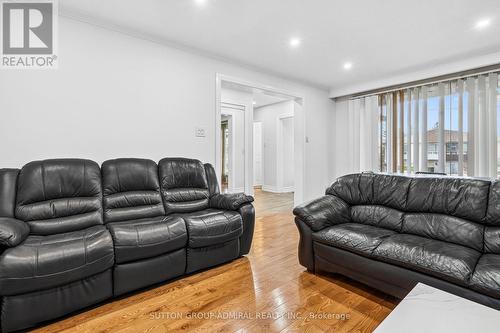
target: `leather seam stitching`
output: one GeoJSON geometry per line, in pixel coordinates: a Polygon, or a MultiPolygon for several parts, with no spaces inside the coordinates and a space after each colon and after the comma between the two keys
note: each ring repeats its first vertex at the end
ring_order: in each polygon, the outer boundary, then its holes
{"type": "Polygon", "coordinates": [[[197,239],[214,238],[223,236],[228,235],[232,233],[235,233],[241,230],[244,230],[241,228],[233,230],[232,230],[228,233],[223,233],[218,235],[214,235],[192,236],[190,239],[190,240],[197,239]]]}
{"type": "MultiPolygon", "coordinates": [[[[48,221],[73,217],[84,215],[91,215],[95,213],[99,213],[99,209],[95,209],[97,210],[94,210],[82,213],[68,215],[52,217],[45,218],[41,219],[31,220],[24,220],[25,223],[29,224],[32,229],[33,227],[31,224],[39,222],[48,221]]],[[[98,225],[99,224],[94,224],[90,226],[98,225]]],[[[34,233],[35,235],[37,234],[35,233],[34,233]]],[[[98,223],[101,224],[103,223],[98,223]]]]}
{"type": "MultiPolygon", "coordinates": [[[[77,240],[81,238],[82,237],[75,237],[73,238],[63,239],[50,242],[43,243],[43,245],[53,245],[62,243],[66,243],[68,242],[77,240]]],[[[24,244],[19,246],[24,246],[32,248],[33,247],[41,247],[42,245],[41,243],[42,239],[41,239],[35,244],[24,244]]],[[[47,236],[33,235],[31,236],[40,237],[49,237],[47,236]]],[[[95,233],[91,235],[93,236],[99,233],[95,233]]],[[[102,231],[104,230],[100,230],[98,231],[102,231]]]]}
{"type": "Polygon", "coordinates": [[[169,239],[165,241],[161,241],[153,243],[141,244],[137,243],[136,245],[121,245],[119,244],[115,245],[115,248],[130,248],[143,247],[152,246],[164,243],[166,243],[180,239],[184,237],[184,235],[173,238],[169,238],[169,239]]]}
{"type": "Polygon", "coordinates": [[[81,196],[67,197],[63,197],[48,199],[40,201],[36,201],[25,204],[19,204],[18,207],[27,207],[32,206],[38,204],[43,204],[48,203],[52,201],[63,200],[69,200],[76,199],[74,200],[89,199],[98,199],[100,198],[98,194],[94,195],[96,196],[81,196]]]}
{"type": "Polygon", "coordinates": [[[132,205],[121,207],[106,207],[105,211],[108,212],[112,210],[123,209],[131,208],[144,207],[154,207],[162,205],[161,201],[157,203],[151,204],[146,204],[132,205]]]}
{"type": "MultiPolygon", "coordinates": [[[[80,266],[66,270],[63,270],[56,273],[47,274],[43,275],[39,275],[28,277],[12,278],[8,278],[0,279],[1,280],[5,281],[20,280],[26,280],[36,278],[42,278],[47,277],[56,276],[60,274],[74,271],[86,266],[86,265],[80,265],[80,266]]],[[[96,260],[92,261],[86,264],[92,264],[97,263],[101,261],[104,261],[110,257],[114,257],[114,254],[109,254],[107,255],[102,257],[96,260]]]]}

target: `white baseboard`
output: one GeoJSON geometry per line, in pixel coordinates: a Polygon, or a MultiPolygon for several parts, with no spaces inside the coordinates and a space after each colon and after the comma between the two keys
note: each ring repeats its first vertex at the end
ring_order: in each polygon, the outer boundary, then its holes
{"type": "Polygon", "coordinates": [[[276,193],[285,193],[294,192],[294,186],[286,187],[279,187],[271,185],[262,185],[262,191],[276,193]]]}
{"type": "Polygon", "coordinates": [[[294,186],[291,186],[287,187],[283,187],[280,189],[282,193],[296,192],[295,191],[295,190],[294,186]]]}

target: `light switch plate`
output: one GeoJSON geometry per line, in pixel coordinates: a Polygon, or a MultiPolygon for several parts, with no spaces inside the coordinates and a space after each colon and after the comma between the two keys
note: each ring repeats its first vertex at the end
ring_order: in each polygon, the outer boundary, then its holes
{"type": "Polygon", "coordinates": [[[206,132],[205,128],[197,127],[195,130],[195,136],[198,137],[206,137],[206,132]]]}

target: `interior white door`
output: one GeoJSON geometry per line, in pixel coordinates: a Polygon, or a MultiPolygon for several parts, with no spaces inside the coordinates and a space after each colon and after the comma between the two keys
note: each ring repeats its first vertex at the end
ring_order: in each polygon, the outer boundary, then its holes
{"type": "Polygon", "coordinates": [[[228,183],[227,192],[232,193],[245,192],[245,117],[244,107],[240,108],[235,107],[227,107],[223,106],[221,109],[221,119],[227,119],[229,132],[228,153],[229,160],[228,167],[228,183]]]}
{"type": "Polygon", "coordinates": [[[261,186],[263,182],[263,158],[262,143],[263,145],[262,136],[262,122],[254,122],[253,125],[253,172],[254,170],[253,185],[256,186],[261,186]]]}
{"type": "Polygon", "coordinates": [[[282,147],[282,171],[281,169],[282,179],[281,190],[285,192],[290,192],[294,191],[294,117],[288,117],[281,119],[282,131],[282,141],[281,139],[282,147]]]}

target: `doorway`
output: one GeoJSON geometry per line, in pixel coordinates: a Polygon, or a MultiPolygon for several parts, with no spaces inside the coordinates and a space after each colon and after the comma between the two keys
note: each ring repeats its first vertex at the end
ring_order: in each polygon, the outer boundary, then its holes
{"type": "Polygon", "coordinates": [[[253,173],[254,171],[253,184],[254,188],[257,187],[262,187],[263,183],[263,149],[262,126],[262,122],[258,121],[254,121],[253,126],[253,166],[254,164],[253,173]]]}
{"type": "Polygon", "coordinates": [[[294,186],[295,182],[294,177],[294,119],[293,114],[281,115],[278,120],[277,143],[277,173],[278,177],[277,182],[280,193],[285,193],[294,192],[294,186]]]}
{"type": "MultiPolygon", "coordinates": [[[[295,101],[288,99],[267,98],[263,99],[258,95],[255,96],[256,104],[254,111],[254,121],[259,121],[262,125],[262,139],[263,143],[262,166],[263,164],[262,184],[261,188],[263,192],[278,193],[291,193],[295,192],[295,158],[294,125],[294,117],[295,101]]],[[[254,159],[254,169],[258,167],[254,159]]]]}
{"type": "Polygon", "coordinates": [[[222,149],[221,147],[222,155],[222,160],[221,185],[221,189],[222,193],[226,193],[228,187],[229,175],[229,120],[222,116],[221,127],[221,132],[222,138],[221,136],[222,149]]]}
{"type": "MultiPolygon", "coordinates": [[[[294,93],[282,89],[223,75],[217,73],[216,78],[216,163],[215,167],[217,174],[221,175],[221,179],[227,179],[227,191],[231,188],[231,176],[234,171],[242,175],[242,186],[233,186],[233,190],[241,190],[248,194],[253,195],[255,191],[254,186],[264,188],[267,170],[266,154],[269,147],[266,142],[267,135],[264,123],[254,118],[254,109],[260,108],[259,102],[255,101],[255,96],[260,95],[266,100],[272,101],[265,105],[284,102],[289,103],[293,117],[288,117],[280,127],[275,123],[272,135],[275,143],[282,142],[282,154],[274,153],[276,160],[273,167],[277,171],[278,163],[281,167],[281,172],[275,171],[275,179],[280,182],[281,186],[275,185],[274,190],[280,191],[285,190],[290,191],[295,205],[303,202],[303,193],[305,142],[305,128],[303,111],[304,101],[302,97],[294,93]],[[224,129],[222,122],[226,103],[245,106],[242,112],[243,125],[242,138],[243,144],[242,148],[235,148],[233,143],[234,161],[241,161],[240,167],[233,166],[222,157],[230,155],[230,149],[223,146],[222,142],[224,138],[222,134],[224,129]],[[225,162],[228,166],[222,167],[225,162]],[[281,137],[276,133],[280,131],[281,137]],[[289,140],[290,136],[294,139],[289,140]]],[[[231,146],[232,140],[228,139],[228,145],[231,146]]],[[[227,131],[231,133],[229,125],[227,131]]]]}
{"type": "Polygon", "coordinates": [[[230,103],[223,103],[221,109],[221,121],[220,125],[221,137],[221,162],[220,185],[222,193],[237,193],[244,192],[245,188],[245,165],[244,161],[245,129],[244,123],[245,109],[245,105],[230,103]]]}

